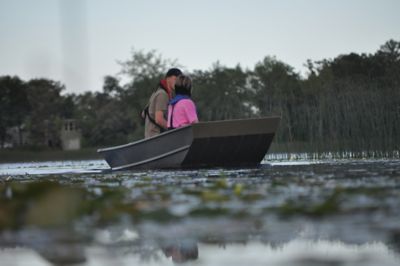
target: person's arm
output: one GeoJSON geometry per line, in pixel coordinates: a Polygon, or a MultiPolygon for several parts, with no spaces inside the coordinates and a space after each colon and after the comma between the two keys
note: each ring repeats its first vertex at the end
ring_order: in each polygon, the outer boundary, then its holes
{"type": "Polygon", "coordinates": [[[155,117],[154,119],[157,124],[165,129],[167,129],[167,122],[164,116],[164,115],[167,111],[169,99],[167,93],[163,92],[159,93],[161,94],[158,94],[155,100],[155,117]]]}
{"type": "Polygon", "coordinates": [[[164,112],[162,111],[156,111],[155,116],[155,122],[159,125],[163,127],[165,130],[167,127],[167,122],[164,117],[164,112]]]}
{"type": "Polygon", "coordinates": [[[197,113],[196,107],[193,101],[191,99],[190,102],[189,100],[185,106],[185,111],[186,117],[188,121],[190,124],[199,122],[198,118],[197,113]]]}

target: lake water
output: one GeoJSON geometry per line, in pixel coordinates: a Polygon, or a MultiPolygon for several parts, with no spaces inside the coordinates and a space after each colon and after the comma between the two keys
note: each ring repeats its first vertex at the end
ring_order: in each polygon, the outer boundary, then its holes
{"type": "Polygon", "coordinates": [[[258,169],[217,169],[182,171],[141,171],[107,172],[108,167],[103,160],[0,164],[0,265],[134,265],[172,265],[182,263],[190,265],[391,265],[400,265],[400,160],[266,160],[258,169]]]}

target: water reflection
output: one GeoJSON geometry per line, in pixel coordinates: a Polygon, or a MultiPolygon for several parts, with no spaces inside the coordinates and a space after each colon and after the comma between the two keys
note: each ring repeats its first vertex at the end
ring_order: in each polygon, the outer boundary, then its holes
{"type": "MultiPolygon", "coordinates": [[[[0,176],[0,265],[116,265],[172,265],[176,264],[219,265],[398,265],[400,248],[400,191],[400,161],[395,161],[341,161],[310,164],[295,164],[264,166],[258,169],[246,169],[234,170],[218,169],[194,171],[158,171],[72,174],[8,175],[0,176]]],[[[83,167],[89,170],[93,164],[83,167]]],[[[65,167],[75,167],[73,163],[65,167]]]]}
{"type": "Polygon", "coordinates": [[[310,228],[300,232],[295,230],[290,233],[290,240],[278,239],[282,232],[274,232],[269,239],[264,230],[256,234],[250,229],[245,236],[241,235],[227,236],[223,234],[198,234],[198,238],[194,238],[187,228],[181,232],[186,231],[189,237],[185,237],[168,227],[158,225],[157,227],[140,226],[136,227],[111,226],[103,229],[94,229],[84,233],[77,230],[28,228],[20,230],[3,230],[0,234],[0,257],[1,265],[50,265],[109,265],[169,265],[196,262],[196,265],[340,265],[398,265],[400,261],[400,251],[399,232],[393,232],[386,242],[377,241],[358,243],[348,243],[334,237],[312,233],[310,228]]]}
{"type": "Polygon", "coordinates": [[[220,241],[214,238],[213,241],[188,239],[132,239],[128,241],[122,235],[107,244],[96,242],[76,242],[76,239],[71,239],[65,236],[52,237],[53,232],[42,232],[40,238],[32,242],[32,232],[19,239],[19,243],[8,243],[4,241],[4,232],[1,239],[0,254],[1,265],[52,265],[173,265],[182,263],[200,265],[310,265],[388,265],[399,265],[400,260],[399,255],[392,252],[384,242],[377,242],[358,244],[351,244],[335,240],[328,240],[306,239],[299,237],[288,242],[277,245],[265,243],[255,240],[244,242],[232,242],[220,241]]]}
{"type": "Polygon", "coordinates": [[[59,229],[55,230],[47,229],[48,230],[31,228],[18,231],[3,231],[0,235],[0,257],[1,265],[49,265],[42,262],[45,261],[55,265],[64,265],[81,264],[87,262],[85,251],[85,244],[80,237],[73,232],[59,229]],[[18,257],[14,255],[18,253],[18,257]]]}
{"type": "Polygon", "coordinates": [[[171,257],[173,262],[178,263],[182,263],[198,259],[198,248],[197,241],[193,240],[178,239],[170,241],[167,243],[162,244],[162,248],[161,246],[163,252],[167,258],[171,257]]]}

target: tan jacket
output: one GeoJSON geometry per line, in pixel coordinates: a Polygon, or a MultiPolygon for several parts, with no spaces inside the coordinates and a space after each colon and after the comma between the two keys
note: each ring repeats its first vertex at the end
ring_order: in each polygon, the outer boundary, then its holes
{"type": "MultiPolygon", "coordinates": [[[[167,118],[167,114],[169,99],[167,92],[163,89],[162,88],[158,88],[151,96],[148,104],[149,108],[148,110],[149,114],[153,120],[155,119],[155,115],[156,111],[162,111],[164,114],[164,118],[166,119],[167,118]]],[[[149,138],[157,135],[161,133],[159,127],[150,121],[148,117],[146,115],[145,124],[145,138],[149,138]]]]}

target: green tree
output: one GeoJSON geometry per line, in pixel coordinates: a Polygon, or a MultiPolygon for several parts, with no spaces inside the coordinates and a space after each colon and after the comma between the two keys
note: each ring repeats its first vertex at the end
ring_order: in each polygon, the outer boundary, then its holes
{"type": "Polygon", "coordinates": [[[20,78],[8,76],[0,77],[0,147],[4,147],[4,145],[6,138],[6,134],[7,128],[12,127],[16,127],[18,128],[20,143],[22,142],[21,137],[21,127],[24,121],[29,113],[30,107],[28,100],[26,89],[26,85],[20,78]]]}
{"type": "Polygon", "coordinates": [[[304,102],[306,104],[301,111],[305,115],[309,129],[305,137],[311,144],[319,150],[349,150],[358,152],[381,151],[397,149],[399,141],[399,128],[396,122],[400,117],[398,110],[400,105],[399,82],[400,73],[399,68],[398,44],[393,41],[389,41],[374,54],[360,54],[353,53],[341,55],[331,60],[325,60],[309,65],[310,73],[306,80],[302,81],[302,92],[307,96],[304,102]]]}
{"type": "Polygon", "coordinates": [[[130,141],[129,134],[135,130],[134,124],[131,119],[127,114],[126,106],[123,101],[124,92],[117,79],[111,76],[107,76],[104,81],[103,92],[87,92],[76,97],[77,111],[77,117],[79,118],[84,142],[83,142],[85,146],[98,146],[122,144],[130,141]]]}
{"type": "Polygon", "coordinates": [[[180,67],[176,60],[165,59],[154,50],[147,52],[139,51],[132,49],[130,59],[120,63],[122,69],[118,76],[127,81],[118,95],[121,100],[121,106],[124,106],[125,114],[129,119],[130,123],[135,130],[130,132],[128,138],[131,140],[143,138],[144,132],[142,124],[142,119],[140,114],[144,107],[146,106],[151,95],[158,86],[159,82],[165,75],[168,69],[172,67],[180,67]]]}
{"type": "Polygon", "coordinates": [[[263,61],[257,63],[252,74],[251,83],[255,91],[254,103],[260,109],[260,114],[265,116],[270,115],[280,115],[282,118],[281,127],[281,131],[278,137],[279,141],[294,141],[296,138],[296,124],[299,118],[296,108],[298,107],[298,102],[301,101],[302,96],[300,88],[300,81],[299,76],[292,67],[278,60],[274,57],[265,57],[263,61]]]}
{"type": "Polygon", "coordinates": [[[126,76],[130,80],[129,83],[133,84],[137,80],[143,79],[160,78],[164,75],[169,68],[179,66],[176,60],[165,59],[159,54],[154,50],[147,52],[140,50],[136,50],[132,48],[131,53],[131,58],[125,61],[120,61],[119,63],[122,68],[120,75],[126,76]]]}
{"type": "Polygon", "coordinates": [[[213,66],[211,70],[207,71],[196,71],[192,73],[193,83],[193,98],[196,103],[199,115],[199,119],[205,121],[221,120],[243,118],[249,117],[255,115],[255,110],[252,109],[252,92],[247,81],[248,76],[239,65],[234,68],[230,68],[220,65],[218,61],[213,66]]]}
{"type": "Polygon", "coordinates": [[[46,79],[32,79],[27,84],[28,98],[32,109],[28,121],[28,128],[29,130],[31,143],[35,146],[52,146],[59,147],[61,144],[59,137],[63,115],[63,108],[65,105],[65,101],[61,93],[65,88],[61,83],[46,79]]]}

